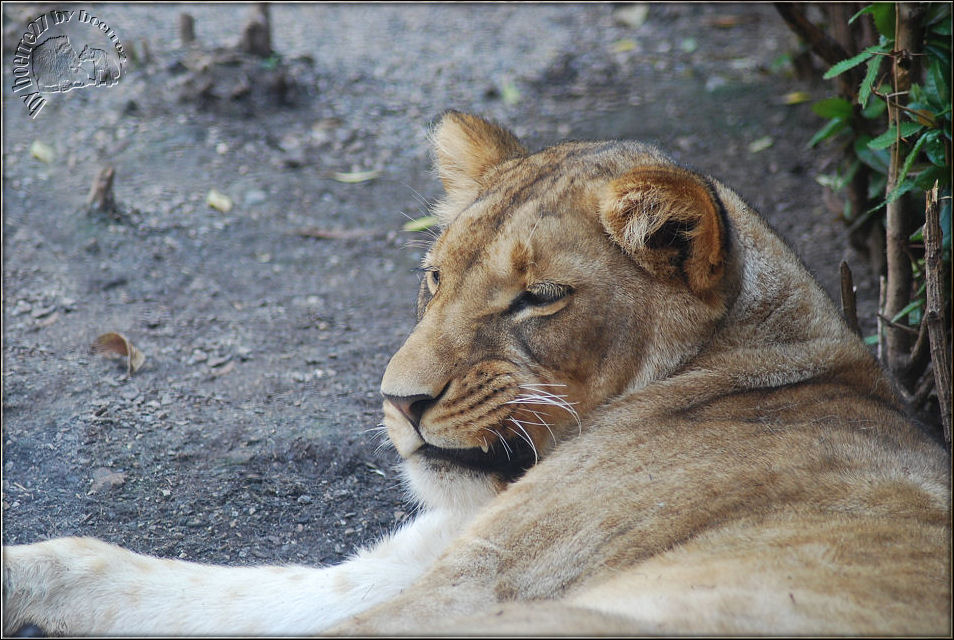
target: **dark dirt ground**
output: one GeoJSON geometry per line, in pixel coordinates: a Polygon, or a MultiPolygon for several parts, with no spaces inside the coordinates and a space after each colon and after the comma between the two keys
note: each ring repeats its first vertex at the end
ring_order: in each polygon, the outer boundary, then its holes
{"type": "MultiPolygon", "coordinates": [[[[797,89],[824,98],[830,88],[807,86],[771,64],[798,45],[769,4],[651,4],[642,24],[624,23],[615,4],[550,5],[272,5],[273,40],[286,74],[286,92],[275,90],[276,71],[256,62],[195,71],[211,49],[235,43],[249,8],[235,5],[91,5],[139,55],[117,86],[57,94],[34,121],[12,93],[11,50],[5,44],[3,110],[3,542],[15,544],[66,535],[91,535],[150,554],[230,564],[335,562],[407,517],[392,452],[372,430],[380,419],[379,375],[413,325],[421,235],[400,230],[407,217],[422,216],[440,188],[431,171],[425,135],[427,124],[447,107],[480,112],[514,129],[533,149],[565,138],[634,137],[658,143],[680,160],[726,181],[751,202],[797,250],[830,293],[837,296],[838,262],[847,257],[858,276],[861,317],[869,317],[876,295],[861,259],[852,253],[814,178],[823,170],[824,155],[804,144],[821,124],[807,104],[785,105],[781,96],[797,89]],[[88,352],[95,336],[119,330],[147,354],[145,366],[127,380],[122,364],[88,352]],[[121,218],[87,214],[82,209],[92,179],[104,164],[114,165],[121,218]],[[175,26],[182,11],[195,15],[198,44],[191,50],[180,46],[175,26]],[[380,170],[378,178],[355,184],[335,181],[333,171],[380,170]],[[231,196],[235,206],[227,214],[205,205],[210,188],[231,196]],[[35,140],[54,148],[49,163],[30,156],[35,140]],[[772,146],[755,152],[749,145],[768,136],[772,146]],[[308,237],[313,230],[330,231],[333,238],[308,237]],[[245,82],[245,98],[228,98],[245,82]],[[206,98],[194,97],[205,80],[206,98]]],[[[4,33],[47,7],[4,5],[4,33]]]]}

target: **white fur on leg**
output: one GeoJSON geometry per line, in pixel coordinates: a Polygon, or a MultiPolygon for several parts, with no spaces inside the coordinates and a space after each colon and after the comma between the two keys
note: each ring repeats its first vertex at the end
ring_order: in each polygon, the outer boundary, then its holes
{"type": "Polygon", "coordinates": [[[220,567],[143,556],[90,538],[64,538],[28,545],[5,547],[3,561],[4,633],[10,633],[29,623],[55,634],[181,635],[222,634],[226,635],[255,634],[281,635],[314,633],[396,595],[428,569],[466,520],[459,512],[433,511],[424,513],[388,537],[340,565],[320,569],[295,566],[279,567],[220,567]]]}

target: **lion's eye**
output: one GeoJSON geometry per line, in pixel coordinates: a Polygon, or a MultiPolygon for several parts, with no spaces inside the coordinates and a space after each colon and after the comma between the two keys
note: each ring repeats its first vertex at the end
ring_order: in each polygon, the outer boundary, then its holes
{"type": "Polygon", "coordinates": [[[573,291],[573,288],[567,285],[562,285],[550,282],[541,282],[533,285],[516,297],[511,304],[509,310],[511,312],[516,312],[528,308],[538,308],[543,309],[563,300],[573,291]]]}
{"type": "Polygon", "coordinates": [[[440,272],[436,269],[426,269],[426,279],[427,285],[431,295],[435,294],[438,288],[440,281],[440,272]]]}

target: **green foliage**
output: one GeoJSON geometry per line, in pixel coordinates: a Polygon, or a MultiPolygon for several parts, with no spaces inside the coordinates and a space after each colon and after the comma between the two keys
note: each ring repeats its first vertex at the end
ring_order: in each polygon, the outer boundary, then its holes
{"type": "MultiPolygon", "coordinates": [[[[886,205],[907,193],[919,194],[922,202],[926,191],[938,182],[945,271],[950,269],[952,108],[951,103],[951,5],[947,3],[930,4],[920,21],[924,36],[917,60],[922,72],[914,81],[900,109],[899,122],[890,122],[887,113],[887,100],[892,99],[891,75],[895,44],[895,3],[877,3],[865,7],[851,18],[852,22],[870,14],[879,35],[878,43],[832,66],[822,77],[829,80],[865,63],[867,68],[852,101],[839,96],[822,100],[813,105],[813,111],[828,122],[808,141],[811,147],[828,140],[829,144],[842,143],[846,158],[833,173],[817,178],[820,183],[837,191],[845,188],[862,164],[871,170],[868,209],[853,212],[847,202],[844,214],[846,223],[857,224],[872,215],[883,215],[886,205]],[[890,193],[885,193],[892,145],[897,145],[902,162],[897,184],[890,193]]],[[[920,323],[924,305],[923,258],[918,251],[912,251],[912,264],[917,290],[910,303],[893,321],[906,321],[911,327],[920,323]]],[[[911,236],[912,244],[922,243],[923,207],[917,232],[911,236]]]]}

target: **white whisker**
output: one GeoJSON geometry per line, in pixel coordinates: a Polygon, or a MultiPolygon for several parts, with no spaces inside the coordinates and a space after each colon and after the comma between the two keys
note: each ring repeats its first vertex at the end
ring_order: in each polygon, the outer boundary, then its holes
{"type": "Polygon", "coordinates": [[[359,433],[380,432],[387,432],[387,428],[384,424],[379,424],[375,426],[361,431],[359,433]]]}
{"type": "Polygon", "coordinates": [[[480,427],[481,430],[487,431],[492,434],[502,443],[506,454],[509,461],[511,458],[511,451],[507,443],[505,438],[498,432],[493,430],[486,427],[480,427]]]}
{"type": "Polygon", "coordinates": [[[549,433],[555,445],[557,442],[556,438],[550,426],[537,411],[531,409],[521,408],[517,411],[526,411],[534,415],[539,422],[533,423],[528,422],[524,421],[524,424],[530,424],[545,427],[549,433]]]}
{"type": "Polygon", "coordinates": [[[577,411],[572,407],[577,403],[568,401],[566,395],[551,393],[543,389],[535,388],[541,386],[566,386],[564,385],[546,385],[542,384],[520,385],[521,387],[530,389],[533,393],[522,394],[511,400],[506,402],[506,404],[538,404],[554,406],[564,410],[572,416],[577,423],[579,433],[582,433],[582,422],[577,411]]]}
{"type": "Polygon", "coordinates": [[[532,440],[527,432],[520,422],[514,418],[507,418],[516,425],[520,430],[520,432],[513,431],[519,437],[527,442],[531,448],[535,458],[534,463],[536,464],[539,460],[536,448],[532,440]]]}

